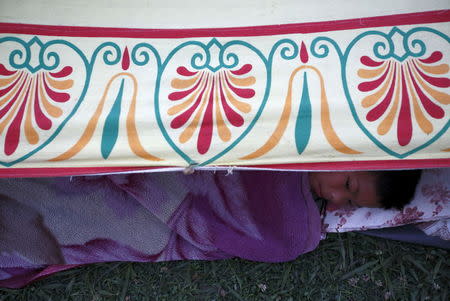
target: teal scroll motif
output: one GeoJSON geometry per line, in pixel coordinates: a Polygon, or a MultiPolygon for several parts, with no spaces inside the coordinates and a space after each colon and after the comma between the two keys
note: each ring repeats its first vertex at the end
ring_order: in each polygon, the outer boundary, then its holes
{"type": "Polygon", "coordinates": [[[311,44],[311,54],[318,58],[324,58],[328,56],[330,50],[328,44],[334,48],[340,60],[341,78],[346,98],[355,122],[364,134],[379,148],[391,156],[398,158],[405,158],[430,145],[438,139],[448,130],[450,123],[448,116],[448,94],[441,88],[449,88],[449,82],[448,73],[439,75],[427,74],[420,69],[423,64],[432,63],[446,63],[445,59],[439,62],[439,55],[442,59],[442,50],[447,55],[448,49],[433,49],[427,52],[427,43],[419,38],[413,38],[416,33],[431,35],[433,39],[441,39],[448,47],[450,40],[448,36],[434,29],[423,27],[415,28],[405,32],[394,26],[388,33],[373,30],[362,33],[353,39],[343,52],[336,41],[328,37],[316,37],[311,44]],[[367,48],[368,43],[373,44],[371,53],[366,53],[358,58],[361,62],[361,67],[371,70],[385,68],[386,72],[379,76],[371,79],[359,79],[355,78],[356,71],[348,65],[358,65],[355,56],[358,50],[367,48]],[[380,91],[381,82],[394,91],[401,91],[397,101],[395,94],[389,90],[380,99],[378,103],[373,104],[369,102],[368,98],[375,98],[374,91],[380,91]],[[358,80],[362,81],[358,87],[365,97],[361,101],[361,105],[367,110],[363,113],[357,109],[360,104],[355,95],[357,91],[352,91],[349,87],[350,80],[358,80]],[[398,145],[394,145],[383,142],[383,136],[396,127],[396,136],[398,145]],[[409,145],[415,142],[414,137],[421,131],[427,134],[425,142],[415,147],[409,145]],[[431,96],[422,92],[424,84],[430,89],[437,90],[439,95],[438,99],[429,100],[431,96]],[[421,118],[428,121],[420,121],[414,118],[421,107],[413,103],[421,102],[426,111],[421,118]],[[378,138],[372,129],[364,124],[364,118],[369,122],[381,124],[377,127],[378,138]],[[434,121],[440,122],[437,127],[430,124],[434,121]],[[420,124],[414,129],[414,123],[420,124]],[[423,76],[426,80],[421,81],[426,84],[420,82],[423,76]],[[399,117],[396,119],[396,111],[399,117]],[[390,115],[394,116],[389,120],[390,115]]]}
{"type": "MultiPolygon", "coordinates": [[[[216,38],[212,38],[207,44],[197,41],[191,41],[183,43],[172,50],[162,64],[159,70],[155,91],[155,113],[157,122],[164,137],[173,150],[185,160],[190,165],[201,166],[210,164],[227,153],[234,147],[252,130],[259,118],[266,104],[270,92],[272,76],[272,62],[275,54],[280,47],[280,56],[286,60],[293,60],[298,54],[298,46],[291,40],[287,39],[283,39],[274,44],[267,58],[259,49],[247,42],[239,40],[230,41],[222,45],[216,38]],[[184,151],[180,147],[169,134],[170,129],[167,129],[161,111],[161,102],[167,99],[161,99],[160,91],[162,79],[173,57],[188,47],[195,47],[200,49],[191,56],[190,65],[191,71],[185,71],[193,74],[198,71],[207,70],[211,76],[216,76],[221,70],[230,71],[247,62],[240,63],[239,55],[229,49],[233,47],[242,47],[258,57],[266,71],[266,83],[260,106],[257,109],[256,113],[243,132],[219,152],[214,154],[199,163],[193,159],[191,155],[184,151]],[[214,47],[217,52],[217,57],[212,57],[211,51],[214,47]]],[[[202,146],[199,146],[200,151],[202,146]]]]}
{"type": "MultiPolygon", "coordinates": [[[[71,75],[76,66],[75,73],[83,67],[85,76],[84,81],[81,85],[81,91],[78,95],[57,91],[49,92],[60,97],[57,101],[71,101],[76,102],[60,123],[56,127],[51,127],[53,123],[46,120],[47,123],[41,129],[52,132],[47,138],[40,143],[34,143],[36,147],[30,147],[31,150],[24,154],[11,160],[0,160],[0,164],[6,167],[12,166],[27,159],[44,148],[51,142],[52,142],[77,111],[84,99],[90,85],[92,72],[98,55],[103,51],[103,62],[108,65],[114,65],[120,62],[121,56],[121,50],[117,44],[110,42],[103,43],[96,48],[89,60],[85,53],[73,43],[61,39],[53,40],[43,43],[38,37],[34,37],[28,41],[14,37],[6,37],[0,39],[0,47],[7,43],[13,43],[16,49],[12,50],[9,55],[9,65],[16,70],[5,69],[9,72],[23,71],[25,80],[39,82],[39,80],[45,85],[43,78],[52,74],[58,77],[58,71],[61,76],[71,75]],[[62,47],[65,53],[72,51],[80,58],[81,64],[75,66],[65,65],[57,51],[52,49],[52,47],[62,47]],[[37,56],[37,60],[32,58],[35,53],[38,47],[37,56]],[[63,70],[58,70],[63,66],[63,70]],[[43,75],[38,73],[46,73],[43,75]]],[[[13,137],[16,144],[18,144],[17,137],[23,140],[24,133],[17,134],[17,129],[14,137],[11,134],[8,138],[13,137]]],[[[20,124],[22,119],[17,119],[19,131],[23,130],[20,124]]],[[[5,142],[3,146],[6,150],[8,147],[5,142]]],[[[30,97],[33,101],[37,102],[36,98],[32,99],[30,92],[30,97]]],[[[4,139],[9,143],[11,139],[4,139]]],[[[20,106],[25,107],[26,103],[20,106]]],[[[23,103],[27,102],[26,98],[23,103]]]]}
{"type": "MultiPolygon", "coordinates": [[[[57,68],[61,66],[60,56],[55,51],[51,51],[51,47],[57,45],[67,47],[74,51],[81,59],[84,69],[88,69],[89,64],[81,50],[71,43],[63,40],[55,40],[44,43],[37,37],[32,38],[27,42],[21,39],[14,37],[6,37],[0,39],[0,46],[9,43],[13,43],[15,48],[9,55],[9,62],[10,66],[16,69],[12,72],[23,71],[21,78],[25,78],[22,86],[23,88],[26,80],[30,81],[33,77],[39,83],[36,73],[42,71],[48,73],[57,71],[57,68]],[[39,48],[37,55],[37,60],[32,60],[33,53],[32,48],[39,48]]],[[[0,164],[7,167],[12,166],[30,157],[50,143],[58,134],[77,109],[81,101],[79,101],[73,106],[72,110],[56,128],[51,128],[52,123],[43,117],[47,124],[43,126],[44,130],[52,130],[53,132],[50,136],[41,143],[32,142],[37,146],[27,153],[17,158],[17,156],[11,160],[1,160],[0,164]]],[[[5,130],[6,135],[3,152],[8,156],[14,155],[15,148],[12,153],[7,151],[8,146],[7,143],[18,145],[20,139],[23,135],[20,124],[21,120],[21,116],[16,116],[21,113],[20,108],[13,120],[17,120],[19,124],[17,131],[11,135],[12,129],[5,130]]],[[[80,97],[81,100],[86,92],[89,79],[89,74],[86,70],[86,77],[83,90],[80,97]]],[[[19,107],[24,108],[27,99],[24,99],[19,107]]],[[[13,110],[10,110],[4,117],[11,115],[13,110]]],[[[16,103],[20,103],[20,99],[15,99],[16,103]]],[[[33,99],[31,93],[28,99],[33,99]]],[[[9,102],[12,103],[15,98],[9,102]]]]}

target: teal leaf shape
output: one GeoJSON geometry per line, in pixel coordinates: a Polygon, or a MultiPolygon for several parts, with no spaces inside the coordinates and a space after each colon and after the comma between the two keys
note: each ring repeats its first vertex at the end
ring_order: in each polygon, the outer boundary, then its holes
{"type": "Polygon", "coordinates": [[[295,140],[298,154],[301,154],[305,149],[309,141],[311,134],[312,115],[311,108],[311,102],[308,87],[307,75],[308,74],[304,73],[302,94],[298,113],[295,128],[295,140]]]}
{"type": "Polygon", "coordinates": [[[112,107],[110,112],[106,118],[103,130],[101,148],[101,152],[104,159],[108,158],[114,146],[117,141],[119,128],[119,124],[121,109],[121,104],[123,96],[124,79],[122,79],[119,91],[116,99],[112,107]]]}

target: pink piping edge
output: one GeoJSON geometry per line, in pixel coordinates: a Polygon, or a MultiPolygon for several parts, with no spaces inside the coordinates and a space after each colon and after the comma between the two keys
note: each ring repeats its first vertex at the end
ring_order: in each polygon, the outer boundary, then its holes
{"type": "Polygon", "coordinates": [[[122,28],[106,27],[59,26],[15,23],[4,23],[0,22],[0,33],[21,34],[31,34],[51,36],[80,37],[106,37],[129,38],[172,38],[207,37],[258,36],[278,35],[285,34],[309,33],[344,30],[372,27],[408,25],[418,24],[448,22],[450,21],[450,10],[441,10],[411,13],[341,20],[274,25],[270,25],[243,27],[213,28],[171,29],[122,28]]]}

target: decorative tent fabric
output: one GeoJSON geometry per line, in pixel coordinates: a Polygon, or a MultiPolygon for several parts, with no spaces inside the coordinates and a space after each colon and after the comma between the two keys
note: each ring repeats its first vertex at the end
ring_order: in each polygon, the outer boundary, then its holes
{"type": "Polygon", "coordinates": [[[340,21],[245,28],[160,30],[50,26],[1,23],[0,28],[0,160],[2,175],[13,175],[25,168],[28,175],[39,174],[39,168],[49,168],[48,176],[57,173],[59,168],[75,168],[65,174],[112,171],[116,168],[210,166],[281,166],[294,163],[293,169],[313,169],[396,168],[449,166],[449,66],[449,10],[340,21]]]}

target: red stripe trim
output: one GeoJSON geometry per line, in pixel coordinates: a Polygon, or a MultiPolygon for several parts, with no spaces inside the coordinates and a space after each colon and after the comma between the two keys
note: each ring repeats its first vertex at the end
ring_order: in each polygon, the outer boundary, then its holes
{"type": "Polygon", "coordinates": [[[24,24],[16,23],[0,23],[0,33],[45,35],[50,36],[81,37],[105,37],[128,38],[181,38],[204,37],[261,36],[284,34],[309,33],[344,30],[374,27],[408,25],[430,23],[450,22],[450,10],[433,11],[383,16],[341,20],[303,23],[291,24],[242,27],[218,28],[182,29],[154,29],[132,28],[92,27],[64,26],[24,24]]]}
{"type": "MultiPolygon", "coordinates": [[[[438,168],[450,168],[450,158],[448,159],[441,159],[391,160],[369,161],[354,161],[332,162],[299,163],[287,164],[257,165],[233,166],[237,168],[241,167],[257,169],[298,170],[336,171],[343,170],[377,170],[400,169],[415,169],[438,168]]],[[[177,168],[174,166],[159,166],[135,167],[129,166],[127,167],[90,167],[68,168],[4,168],[0,169],[0,178],[27,177],[46,177],[69,176],[96,174],[125,172],[142,171],[154,169],[177,168]]]]}

